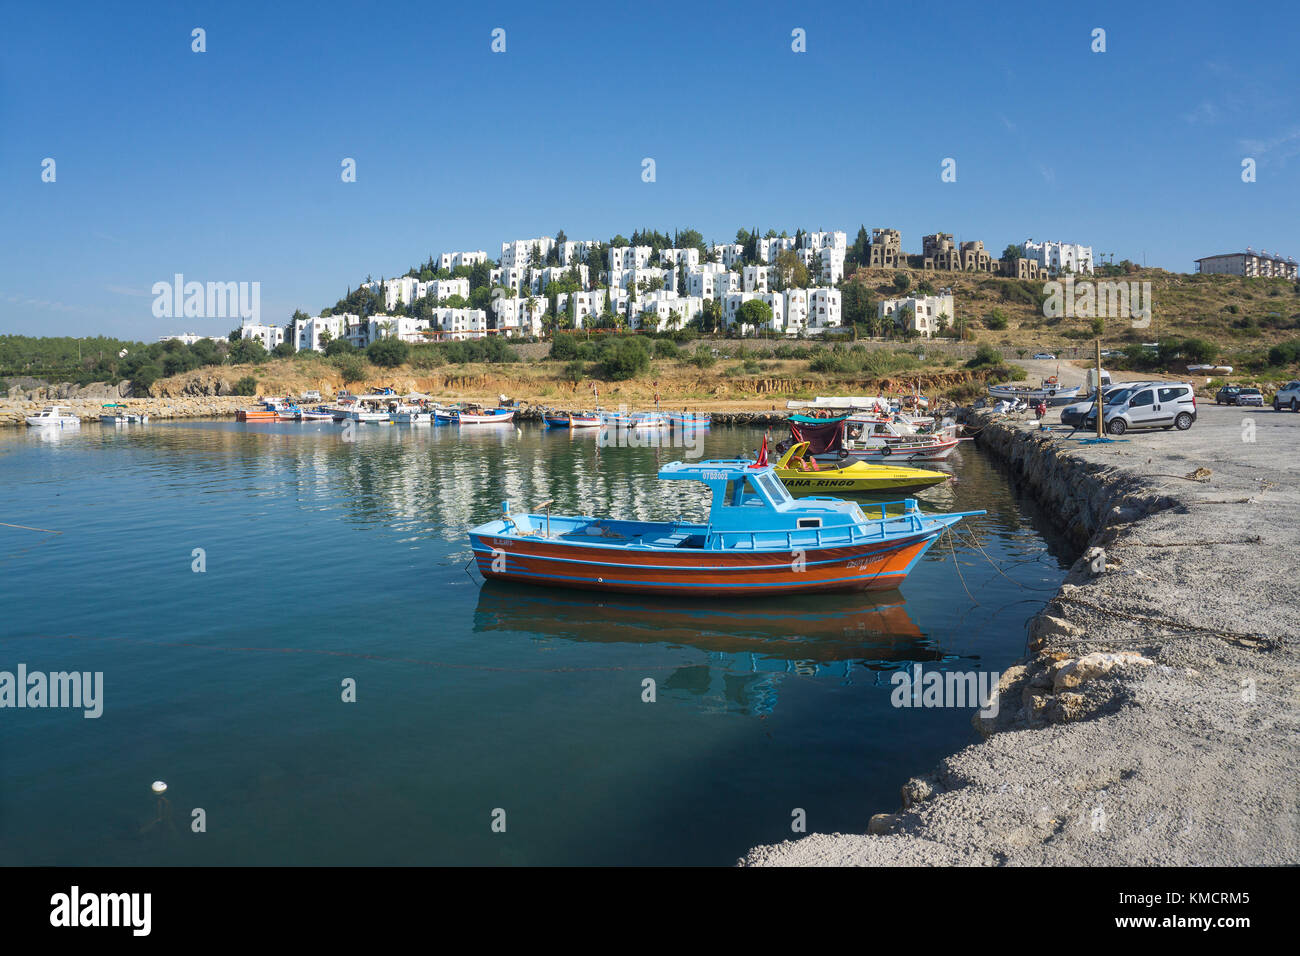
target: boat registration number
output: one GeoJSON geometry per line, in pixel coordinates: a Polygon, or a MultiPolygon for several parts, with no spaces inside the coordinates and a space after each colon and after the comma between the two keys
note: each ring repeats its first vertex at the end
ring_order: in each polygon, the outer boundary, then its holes
{"type": "Polygon", "coordinates": [[[726,480],[729,476],[727,472],[721,471],[705,471],[703,475],[705,481],[718,480],[726,480]]]}

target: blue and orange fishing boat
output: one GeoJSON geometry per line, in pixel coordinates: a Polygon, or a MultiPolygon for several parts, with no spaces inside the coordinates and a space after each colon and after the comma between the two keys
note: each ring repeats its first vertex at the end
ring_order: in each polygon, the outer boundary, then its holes
{"type": "Polygon", "coordinates": [[[896,588],[945,529],[967,516],[985,513],[923,514],[914,500],[872,506],[870,518],[858,503],[825,497],[792,498],[762,454],[758,462],[741,459],[670,463],[659,469],[659,479],[699,481],[711,488],[712,500],[707,523],[619,520],[581,516],[555,516],[547,513],[515,514],[504,501],[502,516],[468,531],[479,572],[489,579],[615,592],[673,594],[714,597],[896,588]]]}

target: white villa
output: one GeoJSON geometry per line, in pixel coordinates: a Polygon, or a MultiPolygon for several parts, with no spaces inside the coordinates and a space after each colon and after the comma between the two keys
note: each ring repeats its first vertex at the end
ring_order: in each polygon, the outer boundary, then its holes
{"type": "Polygon", "coordinates": [[[895,324],[902,324],[905,310],[911,308],[911,315],[907,322],[907,327],[928,338],[941,331],[941,323],[945,320],[951,325],[955,318],[954,298],[950,290],[942,290],[939,294],[930,296],[913,296],[882,300],[878,306],[878,317],[883,318],[891,318],[895,324]]]}
{"type": "Polygon", "coordinates": [[[1025,258],[1035,261],[1052,275],[1056,275],[1067,268],[1075,274],[1094,273],[1093,247],[1070,243],[1048,241],[1036,244],[1031,238],[1021,244],[1025,258]]]}

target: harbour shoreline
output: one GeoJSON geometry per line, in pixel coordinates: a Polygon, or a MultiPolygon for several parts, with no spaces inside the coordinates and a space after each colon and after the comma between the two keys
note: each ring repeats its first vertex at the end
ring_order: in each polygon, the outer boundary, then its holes
{"type": "MultiPolygon", "coordinates": [[[[129,411],[146,413],[154,421],[206,418],[227,418],[233,420],[238,410],[256,405],[256,399],[248,396],[204,396],[172,398],[123,398],[115,400],[129,411]]],[[[25,416],[35,414],[47,405],[56,404],[68,414],[78,416],[85,423],[98,423],[103,402],[96,400],[52,400],[44,402],[0,400],[0,426],[25,427],[25,416]]],[[[737,405],[772,405],[761,401],[735,403],[717,402],[709,404],[711,408],[692,407],[691,411],[704,411],[710,415],[714,424],[762,427],[780,425],[787,421],[789,413],[782,409],[766,410],[738,408],[737,405]]],[[[542,422],[544,405],[527,405],[516,414],[516,420],[523,422],[542,422]]],[[[665,411],[678,407],[666,402],[663,407],[665,411]]]]}
{"type": "Polygon", "coordinates": [[[1289,865],[1300,861],[1300,818],[1293,789],[1300,772],[1296,637],[1300,632],[1300,604],[1285,577],[1300,546],[1300,530],[1292,519],[1300,498],[1286,465],[1300,449],[1300,415],[1202,405],[1192,430],[1131,434],[1126,442],[1086,445],[986,411],[961,413],[980,443],[1011,468],[1014,479],[1060,516],[1061,526],[1088,548],[1030,626],[1028,654],[1001,674],[998,716],[972,720],[982,739],[901,785],[901,804],[864,817],[862,834],[818,834],[750,850],[739,865],[1289,865]]]}

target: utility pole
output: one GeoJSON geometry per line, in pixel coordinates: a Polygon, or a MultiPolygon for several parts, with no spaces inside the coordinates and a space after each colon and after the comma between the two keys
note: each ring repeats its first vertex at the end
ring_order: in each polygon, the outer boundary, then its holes
{"type": "Polygon", "coordinates": [[[1096,358],[1096,423],[1098,440],[1103,439],[1103,398],[1101,352],[1101,339],[1099,335],[1095,340],[1096,358]]]}

